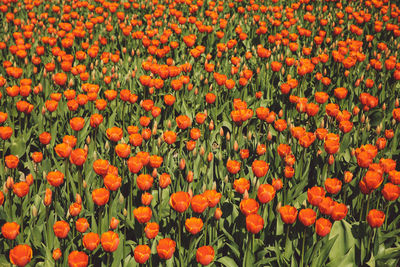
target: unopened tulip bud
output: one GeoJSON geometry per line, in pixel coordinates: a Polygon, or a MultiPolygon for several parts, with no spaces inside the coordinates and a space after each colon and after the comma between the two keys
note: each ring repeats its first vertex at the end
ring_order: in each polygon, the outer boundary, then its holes
{"type": "Polygon", "coordinates": [[[362,124],[363,123],[364,123],[366,119],[364,114],[363,114],[360,120],[362,124]]]}
{"type": "Polygon", "coordinates": [[[210,151],[207,157],[207,161],[210,162],[212,161],[213,157],[213,153],[211,152],[210,151]]]}
{"type": "Polygon", "coordinates": [[[235,151],[238,151],[239,147],[238,143],[235,139],[234,146],[233,147],[235,151]]]}
{"type": "Polygon", "coordinates": [[[158,174],[157,168],[154,168],[152,172],[152,176],[153,178],[157,178],[158,174]]]}
{"type": "Polygon", "coordinates": [[[110,228],[114,230],[116,229],[119,223],[119,220],[114,217],[112,217],[110,224],[110,228]]]}
{"type": "Polygon", "coordinates": [[[224,179],[224,182],[227,183],[229,182],[229,179],[227,174],[224,179]]]}
{"type": "Polygon", "coordinates": [[[38,211],[38,210],[34,204],[32,206],[32,217],[37,217],[38,211]]]}
{"type": "MultiPolygon", "coordinates": [[[[193,196],[193,192],[190,186],[189,185],[188,193],[191,199],[193,196]]],[[[204,192],[203,190],[202,192],[204,192]]]]}
{"type": "Polygon", "coordinates": [[[222,127],[220,129],[220,136],[224,136],[224,131],[222,127]]]}
{"type": "Polygon", "coordinates": [[[335,156],[331,155],[330,154],[328,162],[330,166],[331,165],[334,163],[334,157],[335,156]]]}
{"type": "Polygon", "coordinates": [[[396,108],[399,107],[399,98],[396,98],[395,102],[395,106],[396,108]]]}
{"type": "Polygon", "coordinates": [[[230,132],[227,132],[226,134],[226,138],[229,142],[231,135],[230,137],[230,132]]]}
{"type": "Polygon", "coordinates": [[[121,206],[124,202],[124,197],[122,193],[120,193],[119,196],[118,201],[121,206]]]}
{"type": "Polygon", "coordinates": [[[171,120],[168,120],[167,124],[167,128],[170,129],[171,127],[171,120]]]}
{"type": "Polygon", "coordinates": [[[249,198],[249,194],[247,190],[248,189],[246,189],[243,195],[243,199],[245,200],[249,198]]]}
{"type": "Polygon", "coordinates": [[[252,136],[252,132],[250,131],[249,131],[247,136],[248,140],[251,140],[252,136]]]}
{"type": "Polygon", "coordinates": [[[369,122],[367,122],[367,127],[366,125],[367,131],[371,131],[370,130],[371,127],[369,122]]]}
{"type": "Polygon", "coordinates": [[[209,129],[211,132],[214,128],[214,122],[212,119],[209,124],[209,129]]]}
{"type": "Polygon", "coordinates": [[[383,126],[379,125],[376,127],[376,132],[378,136],[381,132],[382,127],[383,126]]]}
{"type": "Polygon", "coordinates": [[[7,179],[6,184],[6,188],[10,190],[13,188],[14,182],[13,178],[9,176],[7,179]]]}
{"type": "Polygon", "coordinates": [[[123,214],[126,218],[127,214],[127,210],[128,209],[124,208],[123,213],[123,214]]]}
{"type": "Polygon", "coordinates": [[[204,146],[201,146],[200,149],[200,155],[203,156],[204,156],[205,152],[204,146]]]}
{"type": "Polygon", "coordinates": [[[84,189],[88,188],[87,187],[87,184],[86,179],[85,181],[84,179],[82,184],[84,189]]]}
{"type": "Polygon", "coordinates": [[[214,217],[217,221],[218,220],[222,217],[222,210],[220,208],[216,208],[214,215],[214,217]]]}
{"type": "Polygon", "coordinates": [[[183,159],[180,160],[179,167],[181,170],[185,169],[185,159],[181,158],[183,159]]]}
{"type": "Polygon", "coordinates": [[[279,117],[282,117],[283,115],[283,110],[281,109],[278,114],[279,117]]]}
{"type": "Polygon", "coordinates": [[[267,140],[270,141],[272,140],[272,136],[271,132],[268,132],[267,136],[267,140]]]}
{"type": "Polygon", "coordinates": [[[158,134],[157,133],[157,121],[155,121],[153,126],[152,133],[154,135],[158,134]]]}
{"type": "Polygon", "coordinates": [[[82,200],[80,194],[77,193],[75,197],[76,202],[75,200],[75,202],[79,204],[83,203],[82,202],[82,200]]]}
{"type": "Polygon", "coordinates": [[[197,155],[197,149],[196,148],[194,149],[193,150],[192,152],[194,157],[195,156],[197,155]]]}
{"type": "Polygon", "coordinates": [[[350,171],[345,171],[344,176],[344,181],[345,183],[349,183],[351,182],[353,177],[353,173],[349,172],[350,171]]]}
{"type": "Polygon", "coordinates": [[[110,145],[108,141],[106,141],[105,146],[104,146],[106,150],[109,150],[110,149],[110,145]]]}
{"type": "Polygon", "coordinates": [[[186,181],[190,183],[193,181],[193,177],[194,175],[192,171],[189,171],[186,177],[186,181]]]}
{"type": "Polygon", "coordinates": [[[387,107],[386,108],[386,103],[383,103],[382,108],[383,111],[385,111],[387,107]]]}
{"type": "Polygon", "coordinates": [[[160,147],[163,141],[161,137],[159,137],[157,141],[158,141],[158,147],[160,147]]]}

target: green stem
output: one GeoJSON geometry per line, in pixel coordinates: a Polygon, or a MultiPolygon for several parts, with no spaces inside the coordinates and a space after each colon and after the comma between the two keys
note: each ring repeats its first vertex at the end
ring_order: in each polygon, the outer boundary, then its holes
{"type": "Polygon", "coordinates": [[[302,248],[301,257],[301,261],[300,266],[303,267],[304,265],[304,251],[305,247],[306,233],[307,228],[305,228],[303,234],[303,239],[302,248]]]}
{"type": "Polygon", "coordinates": [[[108,254],[107,257],[107,266],[109,267],[110,266],[111,256],[112,255],[111,252],[106,253],[108,254]]]}
{"type": "Polygon", "coordinates": [[[369,210],[370,198],[371,198],[369,193],[368,197],[366,209],[365,222],[367,219],[368,212],[369,210]]]}
{"type": "Polygon", "coordinates": [[[389,208],[391,203],[389,201],[386,205],[385,220],[384,225],[384,229],[386,232],[387,228],[387,222],[389,214],[389,208]]]}

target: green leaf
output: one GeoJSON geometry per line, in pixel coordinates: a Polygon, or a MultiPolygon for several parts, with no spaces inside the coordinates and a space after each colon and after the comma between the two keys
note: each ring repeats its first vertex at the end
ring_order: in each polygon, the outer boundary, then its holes
{"type": "Polygon", "coordinates": [[[222,257],[216,260],[218,262],[224,265],[224,266],[231,267],[238,267],[238,266],[235,261],[232,258],[225,256],[223,257],[222,257]]]}

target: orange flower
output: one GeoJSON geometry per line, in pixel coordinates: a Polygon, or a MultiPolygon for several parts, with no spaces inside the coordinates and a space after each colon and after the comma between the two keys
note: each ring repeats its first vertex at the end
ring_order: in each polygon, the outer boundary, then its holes
{"type": "Polygon", "coordinates": [[[285,130],[287,128],[287,124],[285,120],[281,119],[277,119],[279,120],[275,121],[274,127],[277,131],[281,132],[285,130]]]}
{"type": "Polygon", "coordinates": [[[67,75],[64,73],[58,73],[54,75],[54,81],[57,85],[62,86],[66,84],[67,80],[67,75]]]}
{"type": "Polygon", "coordinates": [[[206,197],[208,201],[208,206],[211,208],[215,207],[219,202],[221,198],[222,194],[217,192],[216,190],[206,190],[202,195],[206,197]]]}
{"type": "Polygon", "coordinates": [[[363,178],[363,180],[370,191],[378,188],[382,183],[383,182],[383,178],[382,174],[376,171],[374,171],[368,170],[363,178]]]}
{"type": "Polygon", "coordinates": [[[163,161],[163,157],[156,155],[152,155],[151,157],[150,155],[149,164],[150,162],[150,167],[154,168],[158,168],[162,165],[163,161]]]}
{"type": "Polygon", "coordinates": [[[208,206],[208,202],[207,198],[202,195],[195,195],[191,200],[191,207],[194,212],[200,214],[204,212],[204,211],[208,206]]]}
{"type": "Polygon", "coordinates": [[[323,218],[318,218],[320,219],[316,220],[315,226],[316,232],[319,236],[323,237],[330,233],[332,225],[332,224],[330,221],[330,220],[323,218]]]}
{"type": "Polygon", "coordinates": [[[304,209],[300,210],[299,214],[298,214],[300,222],[306,227],[312,225],[316,220],[316,213],[313,209],[307,208],[308,209],[304,209]]]}
{"type": "Polygon", "coordinates": [[[106,130],[106,134],[108,139],[113,142],[117,142],[122,139],[123,134],[123,130],[121,128],[115,127],[113,127],[106,130]]]}
{"type": "Polygon", "coordinates": [[[15,222],[7,222],[2,226],[1,231],[3,237],[9,240],[13,240],[17,237],[19,233],[20,225],[15,222]]]}
{"type": "Polygon", "coordinates": [[[186,129],[191,125],[191,121],[189,117],[185,115],[181,115],[177,117],[176,116],[176,121],[178,128],[185,130],[186,129]]]}
{"type": "Polygon", "coordinates": [[[339,141],[333,140],[325,140],[324,144],[324,148],[327,153],[332,155],[339,151],[340,145],[339,141]]]}
{"type": "Polygon", "coordinates": [[[250,181],[244,178],[240,178],[236,180],[235,179],[233,186],[236,192],[243,194],[246,190],[248,191],[250,187],[250,181]]]}
{"type": "Polygon", "coordinates": [[[92,195],[92,199],[95,204],[101,206],[105,205],[108,202],[110,193],[109,192],[107,189],[103,188],[101,188],[93,190],[92,195]]]}
{"type": "Polygon", "coordinates": [[[58,156],[64,158],[65,158],[69,157],[72,151],[72,149],[70,145],[63,143],[56,145],[54,149],[58,156]]]}
{"type": "Polygon", "coordinates": [[[85,234],[82,239],[83,246],[87,249],[91,251],[95,250],[98,246],[100,242],[100,238],[98,234],[96,233],[91,232],[86,234],[85,234]]]}
{"type": "Polygon", "coordinates": [[[9,251],[9,256],[11,264],[16,265],[20,267],[27,265],[31,260],[33,252],[32,253],[32,248],[28,245],[22,244],[24,245],[18,245],[9,251]]]}
{"type": "Polygon", "coordinates": [[[63,138],[63,143],[67,144],[68,145],[72,148],[74,148],[77,142],[77,138],[75,136],[71,135],[65,135],[63,138]]]}
{"type": "Polygon", "coordinates": [[[158,235],[159,229],[159,225],[155,222],[148,222],[146,225],[145,229],[144,229],[146,237],[149,239],[153,239],[154,238],[158,235]]]}
{"type": "Polygon", "coordinates": [[[250,233],[257,234],[263,229],[264,225],[264,221],[262,217],[256,213],[254,214],[249,214],[246,218],[246,228],[250,233]]]}
{"type": "Polygon", "coordinates": [[[190,196],[187,192],[179,191],[180,192],[173,193],[170,198],[170,201],[169,201],[172,208],[176,211],[181,213],[185,211],[189,207],[190,203],[190,196]]]}
{"type": "Polygon", "coordinates": [[[109,167],[110,166],[108,161],[106,160],[98,159],[93,162],[93,170],[94,170],[96,174],[103,176],[107,174],[109,167]]]}
{"type": "Polygon", "coordinates": [[[211,246],[203,246],[199,248],[198,248],[196,252],[196,261],[204,266],[208,265],[214,260],[215,252],[213,247],[211,246]]]}
{"type": "Polygon", "coordinates": [[[163,140],[168,144],[172,144],[176,141],[177,135],[175,132],[171,131],[168,131],[164,132],[163,136],[163,140]]]}
{"type": "Polygon", "coordinates": [[[101,244],[103,248],[104,251],[109,252],[113,252],[118,248],[119,242],[120,241],[119,238],[118,234],[112,231],[110,231],[103,233],[101,236],[101,244]]]}
{"type": "Polygon", "coordinates": [[[258,189],[257,193],[257,197],[260,202],[260,203],[264,204],[269,202],[273,199],[274,199],[276,192],[275,188],[272,185],[268,184],[261,184],[258,189]]]}
{"type": "Polygon", "coordinates": [[[367,220],[369,225],[373,228],[376,228],[381,227],[385,220],[385,214],[383,211],[375,210],[377,209],[374,209],[370,210],[367,216],[367,220]]]}
{"type": "Polygon", "coordinates": [[[134,258],[137,263],[141,264],[145,264],[148,259],[150,258],[151,254],[151,250],[149,246],[145,245],[138,245],[134,250],[134,258]]]}
{"type": "Polygon", "coordinates": [[[269,164],[262,160],[254,160],[252,164],[252,170],[255,176],[258,178],[262,177],[266,175],[269,169],[269,164]]]}
{"type": "Polygon", "coordinates": [[[385,173],[389,173],[390,171],[395,170],[396,166],[396,161],[392,159],[388,158],[389,159],[381,158],[379,162],[380,165],[382,166],[383,170],[385,173]]]}
{"type": "Polygon", "coordinates": [[[143,166],[142,161],[138,156],[134,156],[136,157],[130,157],[127,162],[128,167],[129,171],[133,173],[137,173],[141,170],[143,166]]]}
{"type": "Polygon", "coordinates": [[[239,206],[242,213],[246,216],[247,216],[250,214],[252,214],[257,213],[257,212],[259,208],[259,203],[254,199],[250,198],[248,199],[244,199],[240,202],[240,206],[239,206]]]}
{"type": "Polygon", "coordinates": [[[117,188],[120,188],[122,180],[118,175],[115,175],[110,173],[110,174],[105,175],[103,179],[103,182],[107,189],[111,191],[115,191],[119,189],[117,188]]]}
{"type": "Polygon", "coordinates": [[[153,182],[153,178],[150,175],[146,174],[141,174],[137,177],[136,181],[137,185],[138,186],[140,190],[144,191],[149,190],[152,186],[153,182]]]}
{"type": "Polygon", "coordinates": [[[19,160],[17,156],[13,155],[9,155],[5,157],[5,161],[7,168],[12,169],[18,168],[17,167],[17,166],[19,162],[19,160]]]}
{"type": "Polygon", "coordinates": [[[298,212],[296,208],[292,206],[287,205],[282,207],[279,210],[281,217],[282,221],[287,224],[293,224],[296,220],[298,212]]]}
{"type": "Polygon", "coordinates": [[[389,182],[385,184],[381,192],[382,192],[382,194],[387,201],[396,201],[397,199],[400,195],[400,187],[396,185],[389,182]]]}
{"type": "Polygon", "coordinates": [[[152,211],[149,207],[145,206],[144,208],[143,206],[137,208],[133,211],[135,219],[138,220],[139,223],[146,223],[151,219],[152,215],[152,211]]]}
{"type": "Polygon", "coordinates": [[[335,194],[339,193],[342,187],[342,183],[339,179],[335,178],[327,178],[325,181],[325,188],[327,192],[331,194],[335,194]]]}
{"type": "Polygon", "coordinates": [[[70,124],[71,128],[75,131],[79,131],[82,130],[85,124],[85,122],[84,118],[80,117],[75,117],[70,120],[70,124]]]}
{"type": "Polygon", "coordinates": [[[176,242],[172,240],[169,238],[164,238],[159,241],[157,247],[156,246],[157,252],[158,254],[161,259],[163,259],[167,260],[171,258],[175,251],[176,246],[176,242]]]}
{"type": "Polygon", "coordinates": [[[20,182],[13,185],[13,191],[17,196],[21,198],[27,195],[29,191],[29,184],[26,182],[20,182]]]}
{"type": "Polygon", "coordinates": [[[88,265],[89,259],[88,255],[85,252],[73,251],[68,255],[68,263],[69,267],[85,267],[88,265]]]}
{"type": "Polygon", "coordinates": [[[334,91],[334,94],[336,98],[341,99],[339,100],[346,98],[348,91],[347,89],[343,87],[338,87],[340,88],[336,88],[334,91]]]}
{"type": "MultiPolygon", "coordinates": [[[[41,144],[45,145],[49,144],[51,140],[51,136],[50,133],[46,132],[44,132],[39,135],[39,140],[41,144]]],[[[0,130],[0,135],[1,133],[1,128],[0,130]]]]}
{"type": "Polygon", "coordinates": [[[129,140],[130,144],[136,147],[141,145],[143,140],[143,138],[141,134],[137,133],[132,133],[131,135],[130,133],[129,140]]]}
{"type": "Polygon", "coordinates": [[[56,261],[60,259],[62,256],[62,252],[60,248],[56,248],[58,249],[54,249],[52,254],[52,258],[56,261]]]}
{"type": "Polygon", "coordinates": [[[4,194],[1,190],[0,192],[0,206],[2,206],[4,202],[4,194]]]}
{"type": "Polygon", "coordinates": [[[36,163],[40,163],[42,161],[43,157],[43,156],[42,152],[33,152],[31,156],[33,161],[36,163]]]}
{"type": "Polygon", "coordinates": [[[393,170],[389,172],[389,176],[388,177],[391,182],[396,185],[399,185],[400,183],[400,171],[393,170]]]}
{"type": "Polygon", "coordinates": [[[64,174],[59,171],[55,171],[53,172],[49,172],[46,177],[47,180],[49,184],[55,187],[57,187],[61,185],[64,181],[64,174]]]}
{"type": "Polygon", "coordinates": [[[131,149],[129,145],[127,144],[117,144],[115,147],[115,151],[118,156],[122,158],[127,158],[131,152],[131,149]]]}
{"type": "Polygon", "coordinates": [[[228,160],[227,163],[227,168],[228,172],[232,174],[236,174],[240,171],[240,167],[241,163],[237,161],[233,160],[228,160]]]}
{"type": "Polygon", "coordinates": [[[80,219],[76,220],[75,226],[78,232],[82,233],[86,232],[87,228],[88,230],[89,224],[86,218],[78,218],[80,219]]]}
{"type": "Polygon", "coordinates": [[[341,203],[336,203],[333,208],[332,210],[331,217],[333,220],[338,221],[344,219],[347,214],[348,210],[347,206],[345,204],[341,203]]]}
{"type": "Polygon", "coordinates": [[[94,128],[97,128],[103,121],[103,116],[100,114],[94,113],[96,114],[92,114],[90,118],[90,126],[94,128]]]}
{"type": "Polygon", "coordinates": [[[85,162],[87,158],[87,151],[83,149],[79,148],[74,150],[73,150],[70,155],[70,162],[75,165],[80,166],[82,166],[85,162]]]}
{"type": "Polygon", "coordinates": [[[70,230],[70,227],[68,223],[64,221],[58,221],[54,223],[53,228],[54,234],[59,238],[66,238],[70,230]]]}
{"type": "Polygon", "coordinates": [[[325,192],[323,188],[315,186],[307,190],[307,200],[310,204],[314,206],[318,206],[324,198],[325,196],[325,192]]]}
{"type": "Polygon", "coordinates": [[[195,235],[201,231],[203,226],[203,222],[200,218],[192,217],[187,219],[186,219],[185,223],[185,227],[187,231],[193,235],[195,235]]]}
{"type": "Polygon", "coordinates": [[[285,144],[280,144],[277,149],[277,151],[280,157],[283,158],[290,154],[291,152],[291,147],[289,145],[285,144]]]}
{"type": "Polygon", "coordinates": [[[165,173],[164,172],[161,176],[160,174],[159,181],[159,186],[164,189],[165,188],[171,183],[171,179],[169,174],[165,173]]]}
{"type": "Polygon", "coordinates": [[[372,163],[373,159],[369,153],[365,151],[360,151],[362,152],[356,153],[357,162],[360,167],[364,168],[368,168],[371,163],[372,163]]]}

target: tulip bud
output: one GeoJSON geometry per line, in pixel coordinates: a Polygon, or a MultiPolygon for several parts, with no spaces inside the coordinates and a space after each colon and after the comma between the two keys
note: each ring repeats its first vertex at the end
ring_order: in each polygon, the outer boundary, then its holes
{"type": "Polygon", "coordinates": [[[119,196],[118,201],[121,206],[124,202],[124,197],[122,193],[120,193],[119,196]]]}
{"type": "Polygon", "coordinates": [[[190,183],[193,181],[193,177],[194,175],[192,171],[189,171],[186,177],[186,181],[190,183]]]}
{"type": "Polygon", "coordinates": [[[279,212],[279,211],[282,206],[282,202],[281,201],[279,202],[278,203],[276,207],[276,211],[279,212]]]}
{"type": "Polygon", "coordinates": [[[195,148],[192,152],[194,157],[195,156],[197,155],[197,149],[195,148]]]}
{"type": "Polygon", "coordinates": [[[329,165],[332,165],[334,162],[334,156],[332,155],[329,156],[329,162],[328,160],[329,165]]]}
{"type": "Polygon", "coordinates": [[[110,149],[110,145],[108,141],[106,141],[105,145],[105,149],[108,150],[110,149]]]}
{"type": "Polygon", "coordinates": [[[220,208],[216,208],[214,215],[214,217],[217,221],[218,220],[222,217],[222,210],[220,208]]]}
{"type": "Polygon", "coordinates": [[[220,129],[220,136],[224,136],[224,131],[222,127],[220,129]]]}
{"type": "Polygon", "coordinates": [[[248,189],[246,189],[243,195],[243,199],[245,200],[249,198],[249,194],[247,190],[248,189]]]}
{"type": "Polygon", "coordinates": [[[383,103],[382,108],[383,111],[385,111],[387,107],[386,108],[386,103],[383,103]]]}
{"type": "Polygon", "coordinates": [[[248,140],[251,140],[252,136],[252,132],[250,131],[249,131],[247,136],[248,140]]]}
{"type": "Polygon", "coordinates": [[[124,208],[123,213],[123,214],[126,218],[127,214],[127,210],[128,209],[124,208]]]}
{"type": "Polygon", "coordinates": [[[200,155],[203,156],[204,156],[205,152],[204,146],[201,146],[200,149],[200,155]]]}
{"type": "Polygon", "coordinates": [[[399,98],[396,98],[395,102],[395,106],[396,108],[399,107],[399,98]]]}
{"type": "Polygon", "coordinates": [[[211,132],[214,128],[214,122],[212,119],[209,124],[209,129],[211,132]]]}
{"type": "MultiPolygon", "coordinates": [[[[179,166],[180,170],[186,169],[185,168],[185,159],[182,158],[180,161],[179,166]]],[[[203,149],[204,151],[204,148],[203,149]]]]}
{"type": "Polygon", "coordinates": [[[270,141],[272,140],[272,136],[271,132],[268,132],[267,136],[267,140],[270,141]]]}
{"type": "Polygon", "coordinates": [[[227,174],[224,179],[225,184],[226,183],[229,183],[229,179],[227,174]]]}
{"type": "Polygon", "coordinates": [[[157,121],[155,121],[153,126],[152,133],[154,135],[158,134],[157,133],[157,121]]]}
{"type": "Polygon", "coordinates": [[[346,183],[350,183],[352,181],[353,175],[351,172],[347,171],[345,171],[344,176],[344,182],[346,183]]]}
{"type": "Polygon", "coordinates": [[[168,129],[172,128],[171,127],[171,120],[168,120],[167,125],[168,129]]]}
{"type": "Polygon", "coordinates": [[[233,147],[235,151],[238,151],[239,147],[238,143],[235,139],[234,146],[233,147]]]}
{"type": "Polygon", "coordinates": [[[283,115],[283,110],[281,109],[278,114],[279,117],[282,117],[283,115]]]}
{"type": "Polygon", "coordinates": [[[9,176],[7,179],[6,184],[6,188],[11,190],[13,188],[14,182],[13,178],[9,176]]]}
{"type": "Polygon", "coordinates": [[[360,118],[361,123],[364,123],[366,118],[365,119],[365,115],[363,113],[361,119],[360,118]]]}
{"type": "Polygon", "coordinates": [[[84,189],[88,188],[87,187],[87,183],[86,180],[83,180],[83,184],[82,184],[84,189]]]}
{"type": "Polygon", "coordinates": [[[378,136],[381,132],[382,127],[381,124],[376,127],[376,132],[378,136]]]}
{"type": "Polygon", "coordinates": [[[77,193],[75,199],[77,200],[75,201],[77,204],[81,204],[82,202],[82,200],[80,194],[77,193]]]}
{"type": "Polygon", "coordinates": [[[159,175],[158,174],[157,168],[154,168],[152,172],[152,177],[155,178],[159,175]]]}
{"type": "Polygon", "coordinates": [[[32,217],[37,217],[38,211],[38,210],[34,204],[32,206],[31,212],[32,210],[32,217]]]}
{"type": "Polygon", "coordinates": [[[230,138],[230,132],[227,132],[226,134],[226,138],[229,142],[230,138]]]}
{"type": "Polygon", "coordinates": [[[114,217],[112,217],[110,224],[110,228],[114,230],[115,229],[116,229],[119,223],[119,220],[114,217]]]}
{"type": "MultiPolygon", "coordinates": [[[[190,186],[189,184],[189,186],[188,193],[191,199],[193,196],[193,192],[190,186]]],[[[202,192],[204,192],[203,190],[202,192]]]]}
{"type": "Polygon", "coordinates": [[[211,162],[213,158],[213,153],[211,152],[209,152],[207,159],[208,162],[211,162]]]}

